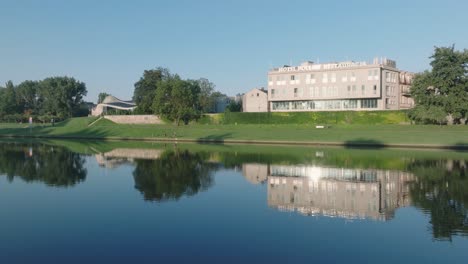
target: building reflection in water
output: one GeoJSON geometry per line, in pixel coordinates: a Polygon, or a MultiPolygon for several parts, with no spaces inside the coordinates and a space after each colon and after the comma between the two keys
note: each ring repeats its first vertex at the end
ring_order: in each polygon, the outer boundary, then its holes
{"type": "Polygon", "coordinates": [[[368,218],[378,220],[387,220],[393,217],[396,208],[410,205],[409,188],[409,183],[414,180],[413,174],[399,171],[360,169],[352,169],[323,167],[307,165],[299,165],[293,166],[287,165],[243,164],[243,173],[249,182],[256,183],[267,182],[268,198],[268,205],[282,211],[296,211],[305,215],[319,215],[352,219],[361,219],[368,218]]]}
{"type": "Polygon", "coordinates": [[[161,154],[163,153],[163,149],[135,149],[117,148],[119,149],[114,149],[108,152],[97,154],[95,156],[97,162],[101,167],[110,168],[115,168],[121,165],[129,163],[133,163],[137,159],[150,160],[154,160],[160,158],[161,154]]]}

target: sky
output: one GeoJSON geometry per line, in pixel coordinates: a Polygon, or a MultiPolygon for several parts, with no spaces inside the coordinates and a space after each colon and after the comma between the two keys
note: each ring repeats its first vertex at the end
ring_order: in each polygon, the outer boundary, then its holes
{"type": "Polygon", "coordinates": [[[0,0],[0,86],[10,80],[17,84],[25,80],[39,80],[52,76],[69,76],[86,83],[88,94],[86,100],[96,102],[99,92],[107,92],[125,100],[131,99],[135,83],[142,75],[144,70],[165,67],[185,78],[193,79],[206,78],[216,85],[216,90],[232,96],[254,88],[267,86],[267,73],[269,69],[287,64],[296,65],[304,61],[325,62],[353,60],[358,61],[370,61],[375,57],[386,57],[397,61],[397,67],[403,70],[419,72],[430,68],[430,58],[435,46],[450,46],[455,44],[456,49],[468,48],[468,0],[424,1],[337,1],[289,0],[251,1],[167,0],[162,1],[48,0],[0,0]]]}

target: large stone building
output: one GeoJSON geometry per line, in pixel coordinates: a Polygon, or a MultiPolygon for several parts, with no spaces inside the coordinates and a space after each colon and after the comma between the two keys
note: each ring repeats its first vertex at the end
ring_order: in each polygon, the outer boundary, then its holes
{"type": "Polygon", "coordinates": [[[271,111],[311,111],[358,110],[395,110],[413,107],[413,103],[409,95],[409,88],[413,74],[396,69],[396,62],[388,59],[374,59],[373,63],[351,61],[345,62],[317,64],[312,62],[305,62],[298,66],[286,66],[279,68],[275,68],[268,72],[268,101],[271,111]]]}
{"type": "Polygon", "coordinates": [[[345,62],[319,64],[308,61],[298,66],[287,66],[272,69],[268,73],[268,95],[266,99],[268,107],[264,108],[265,99],[261,98],[254,100],[251,95],[257,93],[253,89],[245,99],[248,112],[254,109],[275,112],[302,111],[332,111],[355,110],[392,110],[407,109],[413,107],[414,103],[409,93],[409,89],[414,74],[397,69],[395,61],[375,58],[372,63],[351,61],[345,62]],[[257,103],[263,107],[256,107],[257,103]]]}

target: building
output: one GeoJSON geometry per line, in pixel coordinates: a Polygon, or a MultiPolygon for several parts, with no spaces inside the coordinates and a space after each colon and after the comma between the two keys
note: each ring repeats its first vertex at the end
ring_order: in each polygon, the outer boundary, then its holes
{"type": "MultiPolygon", "coordinates": [[[[372,63],[351,61],[343,62],[318,64],[308,61],[298,66],[287,66],[272,69],[268,73],[268,106],[271,112],[302,111],[332,111],[355,110],[395,110],[411,108],[414,104],[409,94],[409,88],[412,80],[413,74],[397,69],[395,61],[387,59],[379,59],[375,58],[372,63]]],[[[250,109],[255,109],[254,101],[248,103],[250,109]]]]}
{"type": "Polygon", "coordinates": [[[136,108],[136,104],[132,101],[124,101],[117,98],[111,95],[105,97],[103,101],[96,106],[91,110],[91,115],[94,116],[99,116],[105,113],[106,113],[108,108],[121,110],[128,111],[132,111],[136,108]]]}
{"type": "Polygon", "coordinates": [[[260,88],[260,89],[255,88],[250,91],[244,94],[242,100],[242,106],[243,112],[268,112],[269,110],[268,97],[268,93],[264,88],[260,88]]]}

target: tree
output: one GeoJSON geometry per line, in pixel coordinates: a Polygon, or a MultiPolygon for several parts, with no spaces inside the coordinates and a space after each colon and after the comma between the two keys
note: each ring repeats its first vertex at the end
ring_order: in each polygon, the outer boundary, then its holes
{"type": "Polygon", "coordinates": [[[189,80],[183,80],[177,75],[169,79],[158,82],[158,88],[156,91],[153,103],[153,109],[154,113],[162,116],[162,117],[175,122],[178,126],[182,120],[186,125],[191,120],[198,118],[200,116],[199,107],[199,100],[200,88],[197,81],[189,80]]]}
{"type": "Polygon", "coordinates": [[[16,88],[16,102],[19,108],[19,112],[29,115],[34,114],[32,113],[37,113],[39,105],[37,98],[37,94],[39,87],[39,81],[32,81],[28,80],[19,84],[16,88]]]}
{"type": "Polygon", "coordinates": [[[210,113],[214,111],[213,109],[214,107],[215,102],[213,100],[213,93],[215,86],[213,83],[209,82],[209,80],[205,78],[200,78],[197,82],[200,88],[199,103],[201,112],[204,113],[210,113]]]}
{"type": "Polygon", "coordinates": [[[234,101],[234,100],[230,102],[226,108],[226,110],[227,110],[231,112],[241,112],[242,110],[242,102],[238,101],[234,101]]]}
{"type": "Polygon", "coordinates": [[[99,93],[98,98],[97,104],[98,104],[102,103],[105,98],[111,94],[109,94],[104,92],[100,92],[102,93],[99,93]]]}
{"type": "Polygon", "coordinates": [[[432,70],[416,75],[411,88],[411,94],[415,101],[416,105],[414,109],[410,111],[410,117],[417,122],[426,123],[433,123],[464,124],[467,122],[468,108],[468,50],[458,51],[453,47],[436,47],[434,54],[430,57],[432,60],[431,64],[432,70]]]}
{"type": "Polygon", "coordinates": [[[147,114],[153,114],[153,109],[152,105],[154,100],[155,93],[158,88],[158,82],[169,79],[172,77],[169,70],[165,68],[159,67],[152,70],[145,70],[142,77],[134,85],[135,89],[134,90],[133,100],[137,105],[136,113],[147,114]]]}
{"type": "Polygon", "coordinates": [[[6,84],[6,87],[2,89],[2,91],[0,99],[0,115],[8,115],[17,113],[18,107],[16,106],[18,106],[16,102],[16,93],[15,88],[12,82],[8,81],[6,84]]]}
{"type": "Polygon", "coordinates": [[[76,111],[79,111],[80,106],[83,102],[83,98],[87,93],[85,84],[70,77],[51,77],[43,80],[40,84],[39,93],[38,97],[42,101],[41,114],[56,116],[60,118],[67,118],[73,116],[76,111]]]}

